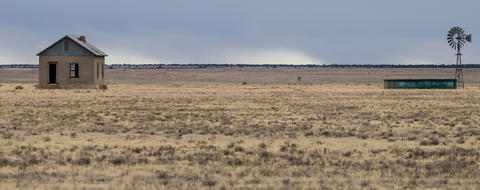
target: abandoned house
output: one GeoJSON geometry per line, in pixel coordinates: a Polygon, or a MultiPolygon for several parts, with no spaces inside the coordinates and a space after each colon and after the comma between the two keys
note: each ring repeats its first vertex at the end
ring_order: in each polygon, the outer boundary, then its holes
{"type": "Polygon", "coordinates": [[[88,42],[85,36],[81,36],[67,35],[36,55],[39,56],[39,83],[38,88],[90,88],[103,89],[107,87],[104,84],[104,67],[106,54],[88,42]]]}

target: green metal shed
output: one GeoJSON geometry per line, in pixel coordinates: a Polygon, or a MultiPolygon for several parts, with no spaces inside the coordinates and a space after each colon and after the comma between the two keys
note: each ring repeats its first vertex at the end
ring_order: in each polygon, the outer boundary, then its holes
{"type": "Polygon", "coordinates": [[[384,82],[384,88],[387,89],[457,89],[457,80],[455,79],[385,79],[384,82]]]}

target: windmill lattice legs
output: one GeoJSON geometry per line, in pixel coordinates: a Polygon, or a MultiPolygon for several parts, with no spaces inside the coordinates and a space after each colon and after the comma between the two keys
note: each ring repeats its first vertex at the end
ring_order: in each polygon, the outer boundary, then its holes
{"type": "Polygon", "coordinates": [[[461,55],[462,55],[460,51],[460,47],[457,47],[457,56],[456,67],[455,76],[457,80],[457,85],[459,89],[461,87],[463,89],[464,89],[464,85],[463,72],[462,62],[461,55]]]}

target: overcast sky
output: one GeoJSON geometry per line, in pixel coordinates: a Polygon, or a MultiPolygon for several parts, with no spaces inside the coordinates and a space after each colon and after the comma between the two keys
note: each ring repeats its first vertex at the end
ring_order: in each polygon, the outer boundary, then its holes
{"type": "Polygon", "coordinates": [[[480,36],[480,26],[477,19],[480,18],[480,1],[470,0],[330,0],[164,0],[84,0],[80,1],[66,0],[0,0],[0,64],[32,64],[38,62],[37,53],[66,34],[87,35],[87,40],[108,54],[107,64],[120,63],[199,63],[266,64],[441,64],[452,64],[455,60],[455,50],[451,49],[446,42],[446,34],[453,25],[463,27],[467,33],[473,33],[473,43],[465,46],[463,59],[465,63],[480,63],[480,40],[476,44],[476,35],[480,36]]]}

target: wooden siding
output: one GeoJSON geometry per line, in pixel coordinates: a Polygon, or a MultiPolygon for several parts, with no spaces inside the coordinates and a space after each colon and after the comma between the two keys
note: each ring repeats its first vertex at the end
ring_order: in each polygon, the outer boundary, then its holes
{"type": "Polygon", "coordinates": [[[47,49],[40,54],[42,56],[96,56],[93,54],[89,51],[75,42],[68,38],[64,38],[47,49]],[[66,44],[69,47],[65,47],[66,44]]]}

